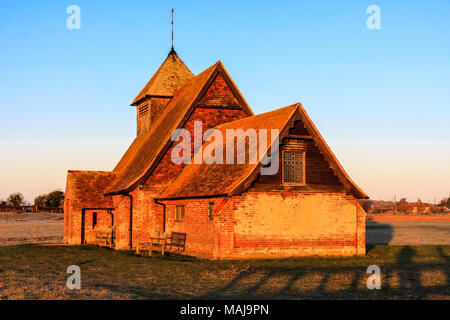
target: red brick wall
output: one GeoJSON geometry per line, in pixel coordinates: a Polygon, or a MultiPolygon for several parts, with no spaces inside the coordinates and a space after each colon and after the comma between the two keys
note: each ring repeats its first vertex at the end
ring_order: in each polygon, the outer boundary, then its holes
{"type": "Polygon", "coordinates": [[[95,233],[93,223],[93,217],[95,211],[97,214],[97,223],[96,228],[103,226],[112,226],[112,215],[105,210],[85,210],[84,215],[84,224],[85,244],[95,244],[95,233]]]}
{"type": "Polygon", "coordinates": [[[65,244],[71,244],[70,240],[73,228],[72,227],[72,213],[70,199],[67,199],[67,187],[66,189],[66,196],[64,204],[64,231],[63,240],[65,244]]]}
{"type": "MultiPolygon", "coordinates": [[[[242,118],[246,116],[244,112],[240,110],[235,110],[215,108],[195,108],[192,114],[186,123],[183,128],[188,130],[193,138],[194,130],[194,121],[202,121],[202,126],[203,132],[222,123],[228,122],[242,118]]],[[[165,186],[175,178],[176,178],[184,167],[182,164],[178,165],[172,162],[171,157],[172,149],[180,142],[174,142],[163,157],[157,167],[144,185],[154,187],[158,185],[165,186]]],[[[192,137],[191,142],[191,153],[193,156],[194,144],[194,140],[192,137]]]]}
{"type": "Polygon", "coordinates": [[[163,206],[156,203],[154,199],[156,195],[154,192],[138,188],[133,193],[133,217],[132,221],[133,225],[133,247],[135,247],[139,241],[147,241],[150,236],[163,232],[163,206]]]}
{"type": "Polygon", "coordinates": [[[170,235],[171,232],[179,232],[187,234],[186,241],[186,254],[192,255],[205,258],[218,258],[221,251],[227,252],[231,252],[232,236],[232,221],[230,213],[233,212],[227,208],[229,198],[212,198],[208,199],[199,199],[181,200],[163,201],[166,205],[166,233],[170,235]],[[176,205],[185,205],[185,214],[184,221],[176,221],[176,205]],[[214,203],[212,216],[213,220],[209,221],[209,203],[214,203]]]}
{"type": "MultiPolygon", "coordinates": [[[[65,190],[64,213],[64,243],[68,245],[81,245],[81,218],[82,210],[73,200],[73,190],[69,189],[69,184],[68,182],[65,190]]],[[[70,179],[69,175],[67,179],[70,179]]]]}
{"type": "Polygon", "coordinates": [[[318,255],[322,256],[331,255],[344,256],[365,254],[365,213],[353,197],[337,193],[303,193],[281,192],[252,192],[231,198],[195,199],[165,201],[167,210],[166,221],[167,233],[182,232],[187,234],[186,254],[217,259],[258,258],[318,255]],[[185,218],[183,222],[175,221],[176,205],[185,205],[185,218]],[[208,220],[208,210],[209,202],[214,202],[213,222],[208,220]]]}
{"type": "Polygon", "coordinates": [[[221,72],[216,77],[213,82],[199,102],[198,105],[201,106],[214,106],[237,107],[240,105],[238,101],[232,92],[229,85],[226,81],[221,72]]]}
{"type": "Polygon", "coordinates": [[[240,197],[234,197],[234,248],[233,257],[252,257],[322,255],[358,255],[365,254],[365,213],[353,197],[337,193],[307,193],[285,192],[249,192],[240,197]]]}
{"type": "Polygon", "coordinates": [[[116,249],[123,250],[129,249],[130,237],[130,206],[131,202],[129,197],[122,195],[116,195],[112,197],[115,209],[114,213],[115,217],[116,231],[116,249]]]}

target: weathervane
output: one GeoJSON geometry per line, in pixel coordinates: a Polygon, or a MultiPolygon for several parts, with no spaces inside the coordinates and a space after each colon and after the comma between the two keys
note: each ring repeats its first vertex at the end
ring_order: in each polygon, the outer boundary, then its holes
{"type": "Polygon", "coordinates": [[[172,7],[172,23],[171,21],[172,29],[172,46],[171,48],[173,52],[174,49],[173,42],[174,38],[173,33],[173,24],[174,26],[173,19],[174,10],[172,7]]]}

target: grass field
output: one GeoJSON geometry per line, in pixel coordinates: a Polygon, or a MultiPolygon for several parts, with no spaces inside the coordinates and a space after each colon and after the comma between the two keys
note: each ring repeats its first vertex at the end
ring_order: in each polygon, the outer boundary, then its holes
{"type": "Polygon", "coordinates": [[[137,256],[130,252],[121,252],[91,246],[77,247],[20,245],[0,247],[0,299],[7,299],[278,299],[450,299],[450,246],[394,246],[380,245],[369,248],[367,257],[337,258],[308,258],[265,260],[227,261],[212,261],[176,256],[155,257],[137,256]],[[374,264],[381,267],[382,285],[381,290],[368,290],[366,286],[367,267],[374,264]],[[70,290],[66,288],[66,270],[69,265],[78,265],[81,269],[81,290],[70,290]]]}

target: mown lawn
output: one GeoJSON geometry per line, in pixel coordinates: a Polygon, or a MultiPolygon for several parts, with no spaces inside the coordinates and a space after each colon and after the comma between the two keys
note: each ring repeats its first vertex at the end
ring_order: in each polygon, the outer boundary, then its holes
{"type": "Polygon", "coordinates": [[[267,260],[211,261],[177,256],[153,257],[137,256],[130,252],[120,252],[91,246],[79,247],[65,247],[22,245],[16,246],[0,247],[0,299],[450,299],[450,246],[392,246],[380,245],[369,248],[367,257],[337,258],[306,258],[267,260]],[[382,286],[380,290],[368,290],[366,286],[367,266],[376,264],[381,268],[382,286]],[[81,290],[70,290],[66,288],[66,268],[71,265],[78,265],[81,269],[81,290]]]}

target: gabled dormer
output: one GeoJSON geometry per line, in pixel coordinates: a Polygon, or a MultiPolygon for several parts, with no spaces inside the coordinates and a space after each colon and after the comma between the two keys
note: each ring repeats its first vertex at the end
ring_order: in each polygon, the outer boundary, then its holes
{"type": "Polygon", "coordinates": [[[131,106],[136,106],[137,120],[137,137],[141,136],[149,131],[162,111],[166,106],[173,96],[176,90],[184,83],[193,77],[193,74],[179,57],[176,52],[172,49],[165,60],[156,72],[134,100],[131,106]]]}

